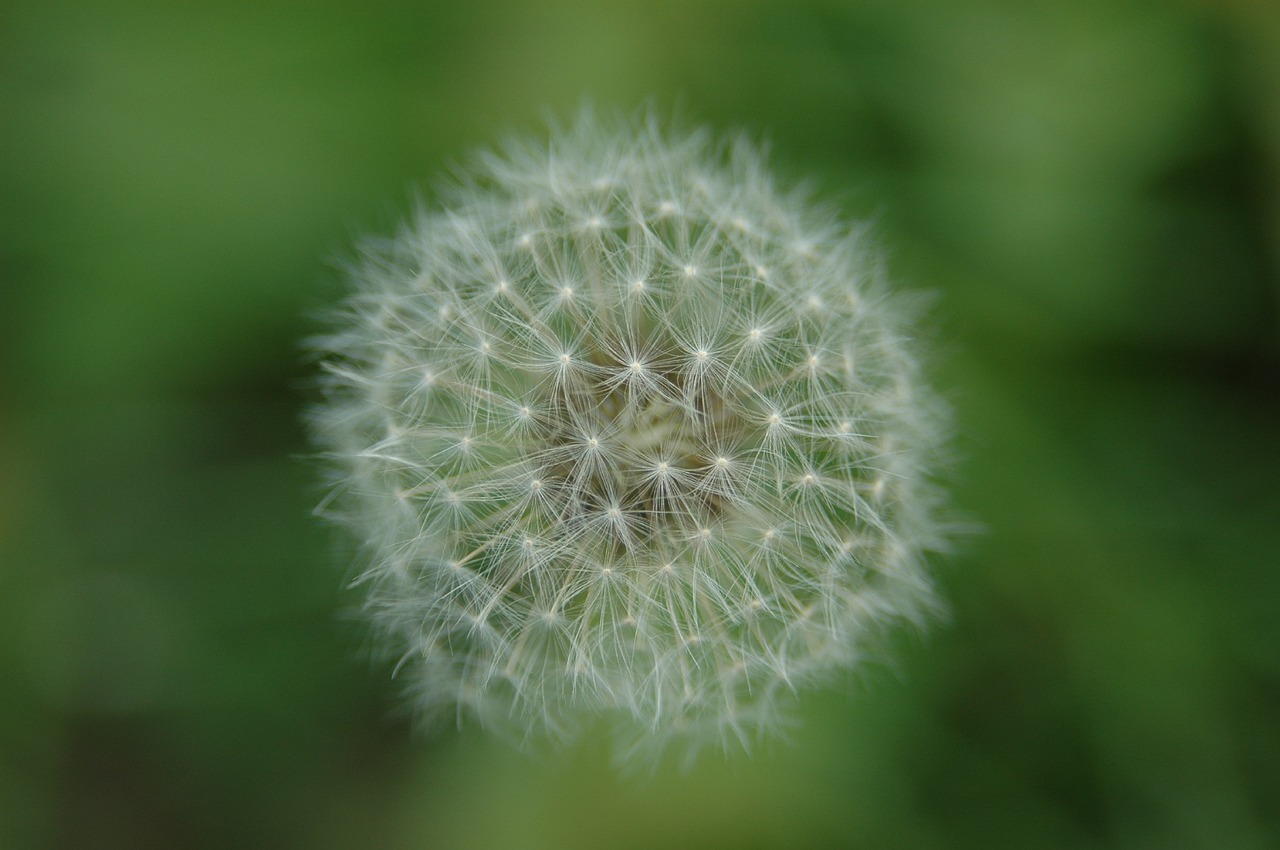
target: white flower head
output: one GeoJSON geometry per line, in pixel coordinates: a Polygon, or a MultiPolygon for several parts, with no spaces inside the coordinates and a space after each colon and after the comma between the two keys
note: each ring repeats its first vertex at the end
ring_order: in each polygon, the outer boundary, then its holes
{"type": "Polygon", "coordinates": [[[843,224],[795,193],[778,192],[756,148],[742,140],[718,146],[706,134],[666,132],[655,120],[603,124],[585,113],[572,127],[480,157],[470,178],[447,193],[443,208],[425,209],[393,240],[368,244],[334,331],[316,343],[325,366],[326,398],[313,412],[313,430],[336,474],[328,511],[356,530],[368,553],[366,609],[424,716],[467,717],[515,732],[570,736],[586,717],[609,717],[643,749],[750,741],[775,724],[790,693],[853,666],[868,645],[896,621],[918,621],[935,604],[923,556],[943,543],[932,473],[943,412],[921,377],[900,300],[885,293],[863,227],[843,224]]]}

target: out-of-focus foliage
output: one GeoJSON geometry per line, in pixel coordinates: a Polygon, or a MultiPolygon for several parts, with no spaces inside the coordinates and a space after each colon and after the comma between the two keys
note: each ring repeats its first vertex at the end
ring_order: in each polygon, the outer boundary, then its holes
{"type": "Polygon", "coordinates": [[[0,14],[0,679],[0,847],[156,847],[1268,847],[1280,844],[1280,98],[1280,9],[1252,2],[701,2],[394,4],[14,0],[0,14]],[[395,688],[363,662],[363,629],[342,617],[353,554],[308,515],[320,494],[298,421],[312,371],[296,344],[341,289],[332,264],[361,232],[388,230],[437,174],[502,131],[536,132],[547,109],[565,116],[586,97],[603,106],[679,108],[691,122],[765,131],[783,172],[813,177],[850,216],[875,215],[894,278],[935,292],[935,379],[958,408],[957,504],[985,526],[941,572],[952,616],[923,639],[903,634],[897,664],[811,701],[791,740],[742,759],[637,779],[614,776],[597,742],[553,758],[526,758],[469,731],[420,741],[392,710],[395,688]]]}

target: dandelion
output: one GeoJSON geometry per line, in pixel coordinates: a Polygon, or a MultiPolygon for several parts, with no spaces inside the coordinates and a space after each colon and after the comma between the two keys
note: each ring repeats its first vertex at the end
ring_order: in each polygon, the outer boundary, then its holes
{"type": "Polygon", "coordinates": [[[480,157],[471,176],[389,241],[370,242],[353,270],[354,288],[328,334],[315,342],[324,366],[324,399],[312,412],[313,433],[335,472],[326,512],[355,531],[367,552],[366,609],[416,706],[427,718],[468,718],[524,736],[569,737],[589,718],[608,717],[629,740],[655,752],[670,742],[748,744],[776,725],[793,693],[851,668],[894,623],[922,620],[935,603],[924,555],[943,544],[931,471],[940,443],[941,408],[923,381],[900,298],[886,293],[863,227],[841,224],[798,193],[777,190],[756,148],[742,141],[716,145],[705,133],[669,133],[654,121],[601,123],[586,115],[545,142],[519,142],[480,157]]]}

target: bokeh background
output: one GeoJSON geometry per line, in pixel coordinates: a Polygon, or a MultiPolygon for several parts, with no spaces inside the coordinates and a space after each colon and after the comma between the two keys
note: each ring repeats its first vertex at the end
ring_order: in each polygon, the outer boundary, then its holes
{"type": "Polygon", "coordinates": [[[7,0],[0,8],[0,848],[30,848],[1264,848],[1280,846],[1280,5],[1263,1],[667,0],[435,3],[7,0]],[[629,110],[648,104],[724,130],[744,126],[769,136],[780,173],[811,180],[851,217],[874,217],[893,277],[937,296],[930,319],[935,381],[956,406],[955,508],[982,525],[938,571],[952,614],[924,635],[901,634],[895,660],[804,700],[801,725],[751,755],[619,778],[597,740],[555,757],[525,757],[470,730],[423,739],[399,713],[387,669],[370,669],[345,582],[351,549],[309,514],[320,494],[299,419],[311,374],[298,343],[343,289],[337,265],[361,233],[389,230],[439,174],[505,132],[540,132],[545,114],[570,115],[583,100],[629,110]]]}

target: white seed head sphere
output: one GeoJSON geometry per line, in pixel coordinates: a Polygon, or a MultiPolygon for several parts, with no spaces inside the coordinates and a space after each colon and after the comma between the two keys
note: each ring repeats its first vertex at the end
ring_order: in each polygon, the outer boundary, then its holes
{"type": "Polygon", "coordinates": [[[863,231],[814,209],[802,194],[777,191],[756,149],[742,141],[718,146],[702,134],[671,134],[652,121],[601,123],[586,115],[545,142],[515,143],[479,159],[470,177],[390,241],[366,243],[351,294],[330,334],[317,341],[325,373],[325,398],[313,412],[313,432],[336,473],[329,512],[356,531],[368,551],[367,609],[418,710],[528,733],[571,734],[583,718],[609,715],[643,747],[752,740],[776,721],[780,706],[796,688],[849,668],[889,624],[920,618],[934,602],[923,555],[942,543],[931,467],[940,444],[941,407],[922,381],[899,300],[884,293],[863,231]]]}

